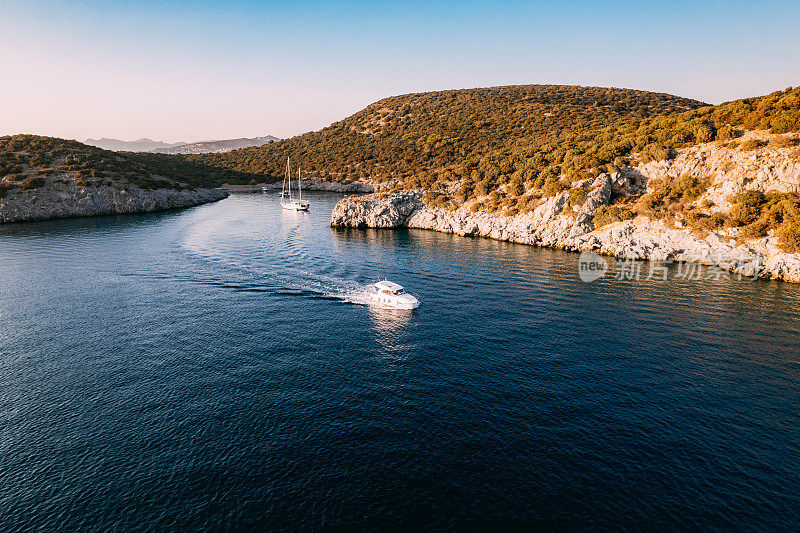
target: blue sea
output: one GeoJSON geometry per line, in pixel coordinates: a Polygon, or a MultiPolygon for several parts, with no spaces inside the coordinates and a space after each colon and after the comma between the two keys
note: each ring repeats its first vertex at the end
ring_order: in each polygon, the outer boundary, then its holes
{"type": "Polygon", "coordinates": [[[578,254],[416,230],[342,230],[329,227],[330,211],[340,195],[312,192],[310,213],[282,211],[276,195],[244,194],[185,211],[0,225],[0,531],[425,529],[718,530],[798,530],[800,502],[800,285],[750,280],[617,279],[610,275],[589,284],[578,279],[578,254]],[[367,285],[384,277],[401,284],[422,303],[414,312],[395,311],[366,306],[367,285]]]}

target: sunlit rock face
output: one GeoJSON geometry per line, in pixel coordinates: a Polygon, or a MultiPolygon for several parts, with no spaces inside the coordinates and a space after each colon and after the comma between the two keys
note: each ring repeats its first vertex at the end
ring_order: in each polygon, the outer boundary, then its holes
{"type": "Polygon", "coordinates": [[[709,205],[708,212],[728,210],[727,198],[748,189],[791,193],[800,191],[800,162],[787,150],[744,152],[726,149],[709,143],[678,151],[676,158],[623,169],[613,174],[605,174],[573,184],[587,191],[586,199],[581,206],[569,206],[569,193],[562,192],[545,200],[533,211],[512,216],[494,215],[482,210],[472,211],[469,203],[454,210],[429,207],[422,199],[423,191],[387,192],[344,198],[334,208],[331,220],[333,226],[394,228],[398,227],[421,228],[467,236],[480,236],[506,241],[578,251],[590,250],[610,256],[661,261],[692,261],[710,265],[720,265],[729,271],[800,283],[800,254],[781,252],[775,235],[746,241],[736,240],[738,228],[712,231],[702,238],[687,229],[642,216],[596,228],[593,219],[595,212],[609,203],[613,195],[631,197],[647,192],[649,181],[695,173],[710,178],[710,187],[694,204],[709,205]]]}

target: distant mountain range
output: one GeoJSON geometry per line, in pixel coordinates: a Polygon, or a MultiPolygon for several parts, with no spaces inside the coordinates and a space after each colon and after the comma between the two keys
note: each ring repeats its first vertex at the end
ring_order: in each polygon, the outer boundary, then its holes
{"type": "Polygon", "coordinates": [[[257,147],[272,142],[280,141],[282,139],[272,136],[264,136],[253,138],[242,138],[223,140],[202,141],[169,147],[156,148],[149,151],[157,153],[180,154],[220,153],[242,148],[257,147]]]}
{"type": "Polygon", "coordinates": [[[280,141],[282,139],[272,136],[263,136],[254,138],[242,138],[222,140],[199,141],[190,143],[186,142],[170,143],[143,138],[133,141],[126,141],[108,138],[94,139],[85,139],[84,144],[108,150],[117,151],[144,152],[179,154],[219,153],[247,147],[256,147],[272,142],[280,141]]]}
{"type": "Polygon", "coordinates": [[[108,150],[117,151],[147,152],[152,150],[175,147],[187,144],[186,142],[172,143],[172,144],[159,141],[155,141],[147,138],[143,138],[133,141],[126,141],[108,138],[92,139],[85,139],[84,144],[97,147],[108,150]]]}

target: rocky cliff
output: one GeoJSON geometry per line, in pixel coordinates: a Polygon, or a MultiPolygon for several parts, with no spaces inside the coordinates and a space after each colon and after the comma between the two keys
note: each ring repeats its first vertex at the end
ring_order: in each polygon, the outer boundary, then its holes
{"type": "Polygon", "coordinates": [[[589,251],[622,258],[698,262],[745,274],[800,283],[800,254],[781,252],[774,231],[762,238],[747,240],[737,238],[739,228],[721,229],[700,234],[682,226],[680,222],[650,219],[645,215],[595,228],[594,214],[614,197],[637,197],[648,191],[651,184],[661,180],[690,173],[710,180],[708,189],[694,203],[709,212],[726,210],[730,196],[748,189],[763,191],[792,192],[800,191],[800,165],[796,148],[745,151],[723,148],[711,142],[680,151],[675,158],[633,167],[623,167],[618,173],[601,175],[572,185],[586,190],[586,198],[581,205],[570,205],[570,192],[564,191],[545,199],[532,211],[512,216],[505,216],[471,209],[471,202],[454,210],[429,207],[422,199],[422,191],[386,192],[342,199],[332,212],[331,225],[338,226],[389,228],[403,227],[427,229],[467,236],[477,236],[575,251],[589,251]]]}
{"type": "Polygon", "coordinates": [[[0,198],[0,223],[100,215],[139,213],[189,207],[220,200],[229,195],[221,189],[174,189],[170,188],[152,189],[142,189],[131,183],[119,184],[115,183],[81,186],[66,178],[61,181],[57,178],[47,178],[46,182],[33,189],[16,188],[6,191],[4,196],[0,198]]]}

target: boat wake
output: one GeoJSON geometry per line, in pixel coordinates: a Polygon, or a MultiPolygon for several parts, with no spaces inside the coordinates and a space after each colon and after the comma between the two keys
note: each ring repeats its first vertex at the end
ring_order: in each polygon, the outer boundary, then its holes
{"type": "MultiPolygon", "coordinates": [[[[261,250],[254,250],[243,253],[239,250],[226,253],[211,245],[208,228],[203,228],[204,231],[195,231],[185,239],[182,246],[189,255],[199,260],[196,275],[204,281],[236,290],[266,292],[284,295],[294,295],[333,300],[359,305],[367,305],[374,304],[369,297],[369,286],[354,281],[307,271],[290,265],[293,261],[291,257],[273,256],[261,250]],[[207,267],[213,264],[213,269],[207,267]]],[[[294,242],[288,243],[290,249],[298,243],[294,242]]]]}

